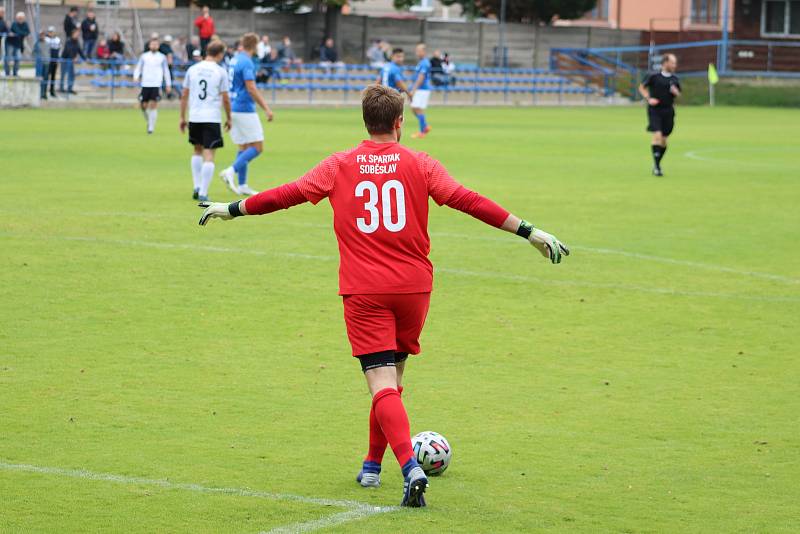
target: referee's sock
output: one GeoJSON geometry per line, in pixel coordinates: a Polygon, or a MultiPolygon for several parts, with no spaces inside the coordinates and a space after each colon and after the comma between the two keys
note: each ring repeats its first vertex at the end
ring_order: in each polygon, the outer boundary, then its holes
{"type": "Polygon", "coordinates": [[[664,149],[666,148],[655,144],[651,146],[654,163],[656,168],[660,168],[660,162],[663,156],[664,149]]]}
{"type": "Polygon", "coordinates": [[[254,147],[249,147],[241,152],[240,151],[233,165],[233,169],[237,172],[239,185],[243,185],[247,183],[247,169],[249,162],[257,157],[261,153],[254,147]]]}

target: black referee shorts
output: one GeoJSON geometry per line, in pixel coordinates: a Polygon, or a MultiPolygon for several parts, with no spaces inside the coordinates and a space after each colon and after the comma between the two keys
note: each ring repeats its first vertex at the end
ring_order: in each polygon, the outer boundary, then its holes
{"type": "Polygon", "coordinates": [[[217,149],[223,147],[223,138],[220,123],[194,123],[190,122],[188,126],[189,128],[189,143],[195,146],[200,144],[206,149],[217,149]]]}
{"type": "Polygon", "coordinates": [[[659,107],[648,106],[648,123],[647,130],[651,132],[661,132],[663,136],[669,136],[672,132],[674,128],[674,119],[675,113],[674,108],[670,107],[665,108],[659,107]]]}
{"type": "Polygon", "coordinates": [[[142,87],[138,98],[140,102],[145,103],[151,101],[155,101],[157,102],[161,100],[160,88],[156,87],[142,87]]]}

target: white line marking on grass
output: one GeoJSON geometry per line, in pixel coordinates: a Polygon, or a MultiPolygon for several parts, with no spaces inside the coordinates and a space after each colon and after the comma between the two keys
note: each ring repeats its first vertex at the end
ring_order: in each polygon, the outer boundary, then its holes
{"type": "Polygon", "coordinates": [[[22,464],[7,463],[0,461],[0,470],[33,473],[115,483],[129,485],[144,485],[209,494],[229,495],[283,501],[290,501],[316,505],[346,508],[346,511],[310,521],[282,526],[268,532],[273,533],[307,532],[365,518],[373,515],[397,511],[400,507],[392,506],[375,506],[355,501],[307,497],[299,495],[267,492],[242,488],[210,487],[197,484],[172,482],[162,479],[152,479],[80,470],[22,464]]]}
{"type": "Polygon", "coordinates": [[[717,163],[724,163],[757,167],[763,167],[775,169],[788,169],[786,165],[780,163],[760,161],[750,161],[719,157],[709,157],[705,154],[725,153],[758,152],[776,152],[780,154],[789,154],[795,148],[785,147],[716,147],[689,151],[684,153],[685,157],[698,161],[717,163]]]}
{"type": "MultiPolygon", "coordinates": [[[[645,261],[689,267],[792,284],[800,284],[800,279],[777,274],[733,268],[719,265],[659,256],[603,247],[593,247],[571,244],[570,249],[608,255],[616,255],[645,261]]],[[[462,240],[484,241],[514,245],[520,245],[519,240],[509,236],[495,237],[496,236],[431,231],[428,235],[435,237],[455,238],[462,240]]],[[[76,216],[89,217],[116,217],[172,219],[186,220],[185,216],[166,214],[152,214],[137,212],[85,212],[71,214],[76,216]]],[[[306,222],[290,221],[277,219],[270,224],[284,224],[291,226],[330,230],[332,225],[306,222]]]]}
{"type": "MultiPolygon", "coordinates": [[[[752,295],[732,293],[691,291],[659,287],[571,280],[541,279],[520,275],[492,272],[483,272],[441,267],[437,267],[434,271],[459,276],[476,277],[553,286],[565,286],[595,288],[637,292],[653,294],[691,297],[718,298],[749,301],[774,302],[800,302],[800,297],[752,295]]],[[[322,255],[313,255],[283,252],[271,252],[256,250],[214,246],[131,240],[123,240],[86,237],[60,236],[21,236],[17,234],[4,233],[0,235],[19,237],[71,241],[162,249],[196,251],[218,253],[229,253],[278,257],[322,261],[337,261],[338,257],[322,255]]]]}

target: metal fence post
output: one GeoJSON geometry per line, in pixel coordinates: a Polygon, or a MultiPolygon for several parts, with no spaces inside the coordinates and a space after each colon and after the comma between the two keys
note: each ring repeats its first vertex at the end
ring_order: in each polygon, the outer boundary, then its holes
{"type": "Polygon", "coordinates": [[[768,51],[767,60],[767,72],[772,71],[773,59],[773,47],[771,42],[770,41],[767,45],[767,53],[768,51]]]}

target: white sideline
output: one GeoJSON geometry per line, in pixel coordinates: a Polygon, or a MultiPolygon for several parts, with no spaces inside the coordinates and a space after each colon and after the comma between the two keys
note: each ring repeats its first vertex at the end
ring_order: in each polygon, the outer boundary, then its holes
{"type": "MultiPolygon", "coordinates": [[[[787,276],[770,273],[740,269],[719,265],[659,256],[603,247],[593,247],[577,245],[570,243],[570,249],[608,255],[616,255],[641,260],[688,267],[750,277],[792,284],[800,284],[800,279],[787,276]]],[[[186,220],[186,216],[166,214],[153,214],[137,212],[82,212],[70,214],[75,216],[88,217],[123,217],[153,219],[175,219],[186,220]]],[[[431,231],[429,236],[479,241],[485,241],[516,245],[518,241],[510,236],[496,236],[431,231]]],[[[281,224],[308,228],[331,229],[331,224],[309,223],[276,219],[269,223],[273,225],[281,224]]]]}
{"type": "Polygon", "coordinates": [[[785,165],[762,161],[744,161],[721,157],[713,157],[703,156],[702,154],[725,152],[776,152],[776,148],[779,153],[796,149],[792,147],[753,147],[749,148],[737,147],[717,147],[694,150],[685,152],[684,156],[690,159],[707,162],[718,163],[726,163],[766,168],[777,168],[784,169],[785,165]]]}
{"type": "Polygon", "coordinates": [[[375,506],[355,501],[315,498],[298,495],[267,492],[242,488],[210,487],[197,484],[172,482],[162,479],[152,479],[62,468],[10,463],[0,461],[0,470],[34,473],[68,477],[88,480],[110,482],[121,484],[155,486],[168,489],[175,489],[210,494],[218,494],[297,502],[322,506],[346,507],[346,511],[311,521],[286,525],[267,531],[271,534],[284,533],[307,532],[365,518],[369,516],[396,511],[400,507],[392,506],[375,506]]]}
{"type": "MultiPolygon", "coordinates": [[[[441,267],[437,267],[434,271],[459,276],[476,277],[546,285],[597,288],[673,296],[716,298],[749,301],[774,302],[800,302],[800,297],[752,295],[733,293],[689,291],[652,286],[642,286],[569,280],[541,279],[527,276],[502,273],[473,271],[441,267]]],[[[167,249],[248,255],[280,257],[295,259],[306,259],[320,261],[338,261],[336,256],[302,254],[286,252],[269,252],[265,251],[193,244],[110,239],[79,236],[24,236],[12,233],[0,233],[3,236],[23,237],[31,239],[74,241],[125,246],[135,246],[160,249],[167,249]]]]}

